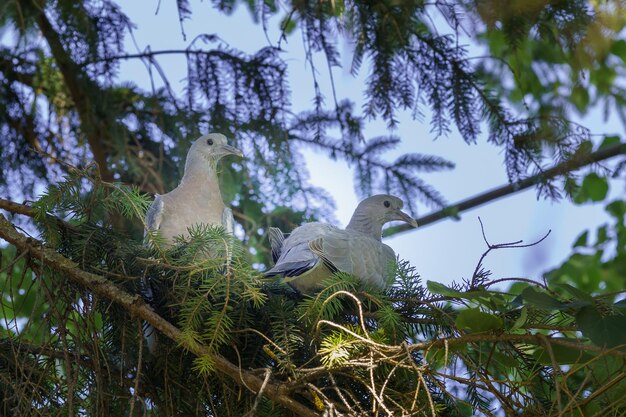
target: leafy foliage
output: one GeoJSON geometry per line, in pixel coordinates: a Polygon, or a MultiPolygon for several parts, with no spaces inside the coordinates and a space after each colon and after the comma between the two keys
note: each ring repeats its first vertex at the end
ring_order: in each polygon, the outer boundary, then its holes
{"type": "Polygon", "coordinates": [[[559,284],[565,284],[576,283],[577,287],[582,293],[572,294],[577,297],[582,297],[582,294],[599,294],[606,291],[611,292],[618,292],[623,290],[626,260],[626,227],[625,222],[626,206],[623,200],[615,200],[606,205],[605,209],[612,217],[614,224],[602,224],[595,232],[595,239],[590,238],[591,230],[584,231],[574,243],[573,248],[574,253],[559,267],[549,272],[546,276],[550,283],[559,284]]]}

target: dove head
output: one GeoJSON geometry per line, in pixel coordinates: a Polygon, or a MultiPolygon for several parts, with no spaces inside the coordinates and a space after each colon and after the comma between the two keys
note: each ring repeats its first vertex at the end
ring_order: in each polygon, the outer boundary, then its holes
{"type": "Polygon", "coordinates": [[[236,155],[243,158],[243,153],[238,149],[228,144],[226,138],[223,134],[215,133],[209,133],[195,140],[188,151],[185,168],[185,172],[192,168],[206,166],[214,168],[219,160],[226,155],[236,155]]]}
{"type": "Polygon", "coordinates": [[[361,201],[357,207],[346,229],[358,231],[378,240],[381,240],[382,231],[382,227],[385,223],[396,220],[405,222],[414,227],[417,227],[417,222],[410,216],[402,211],[403,203],[401,199],[394,196],[381,194],[369,197],[361,201]]]}

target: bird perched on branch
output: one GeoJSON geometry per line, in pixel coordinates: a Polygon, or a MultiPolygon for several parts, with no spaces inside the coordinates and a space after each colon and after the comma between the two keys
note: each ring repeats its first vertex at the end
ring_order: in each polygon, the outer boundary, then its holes
{"type": "Polygon", "coordinates": [[[234,224],[232,210],[224,205],[220,190],[216,167],[219,160],[226,155],[235,155],[243,158],[243,153],[238,149],[227,144],[226,136],[218,133],[210,133],[194,141],[187,154],[183,178],[178,186],[168,193],[156,196],[146,215],[146,226],[148,231],[159,231],[159,235],[172,245],[175,237],[188,234],[188,229],[196,224],[217,225],[223,226],[225,230],[232,233],[234,224]]]}
{"type": "Polygon", "coordinates": [[[417,227],[417,221],[401,210],[404,202],[397,197],[389,195],[376,195],[365,199],[359,203],[347,227],[343,230],[331,225],[317,222],[305,224],[297,228],[286,238],[279,228],[270,228],[269,234],[272,253],[275,263],[274,267],[265,273],[268,277],[283,276],[285,281],[300,292],[309,293],[321,288],[321,282],[337,271],[345,272],[353,275],[362,281],[385,289],[392,277],[390,266],[395,260],[395,254],[391,247],[381,242],[383,224],[396,219],[417,227]]]}
{"type": "MultiPolygon", "coordinates": [[[[146,234],[157,233],[166,245],[173,245],[177,236],[189,236],[189,229],[198,225],[221,226],[228,232],[233,233],[234,225],[232,210],[225,205],[222,199],[217,172],[217,162],[226,155],[235,155],[243,158],[242,151],[228,144],[225,135],[217,133],[210,133],[195,140],[189,149],[186,160],[183,178],[177,187],[168,193],[161,195],[157,195],[148,210],[145,218],[146,234]]],[[[156,336],[152,327],[147,324],[143,332],[147,339],[149,350],[154,353],[156,345],[156,336]]],[[[153,298],[152,289],[149,282],[144,284],[143,295],[150,302],[153,298]]]]}

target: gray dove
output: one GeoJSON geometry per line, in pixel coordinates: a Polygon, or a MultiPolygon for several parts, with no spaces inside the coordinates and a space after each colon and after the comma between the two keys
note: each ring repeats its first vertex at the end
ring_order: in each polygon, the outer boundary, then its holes
{"type": "MultiPolygon", "coordinates": [[[[161,195],[157,194],[146,215],[146,234],[150,231],[157,231],[168,246],[173,245],[177,236],[188,236],[188,229],[199,224],[222,226],[228,232],[233,233],[234,225],[232,210],[224,205],[219,186],[219,181],[216,169],[218,161],[226,155],[235,155],[243,157],[243,153],[238,149],[227,144],[226,136],[218,133],[210,133],[195,140],[189,149],[186,160],[183,178],[177,187],[168,193],[161,195]]],[[[144,332],[150,352],[154,354],[156,349],[156,335],[153,328],[147,322],[144,327],[144,332]]],[[[152,301],[153,295],[150,283],[146,282],[141,292],[148,301],[152,301]]]]}
{"type": "Polygon", "coordinates": [[[193,142],[188,152],[183,177],[179,185],[173,190],[163,195],[157,194],[146,215],[146,226],[149,231],[158,230],[163,238],[170,244],[174,244],[174,238],[181,235],[188,235],[188,228],[197,224],[220,225],[228,232],[233,232],[234,223],[231,209],[225,206],[221,194],[216,169],[216,165],[221,158],[230,154],[243,157],[242,151],[228,144],[225,136],[218,133],[211,133],[201,137],[193,142]]]}
{"type": "Polygon", "coordinates": [[[304,224],[298,227],[286,238],[278,228],[270,228],[269,234],[275,266],[264,274],[269,277],[276,276],[283,276],[284,280],[300,292],[310,293],[321,288],[321,283],[333,273],[339,271],[352,274],[363,282],[382,288],[387,286],[391,278],[390,266],[395,260],[395,254],[391,247],[381,242],[382,228],[385,223],[395,220],[403,221],[417,228],[417,221],[402,211],[403,203],[398,197],[387,195],[376,195],[365,199],[359,203],[347,227],[343,230],[332,225],[318,222],[304,224]]]}

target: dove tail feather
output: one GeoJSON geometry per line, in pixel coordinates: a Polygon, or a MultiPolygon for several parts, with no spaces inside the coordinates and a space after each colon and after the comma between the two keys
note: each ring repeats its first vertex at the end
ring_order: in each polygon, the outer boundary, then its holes
{"type": "Polygon", "coordinates": [[[281,276],[288,277],[292,277],[301,275],[315,267],[319,260],[312,259],[307,261],[302,262],[298,262],[282,263],[277,265],[273,268],[264,273],[266,277],[281,276]]]}
{"type": "Polygon", "coordinates": [[[270,241],[272,259],[275,264],[280,257],[284,243],[285,237],[282,231],[278,228],[274,227],[270,227],[269,230],[269,243],[270,241]]]}
{"type": "MultiPolygon", "coordinates": [[[[154,355],[156,351],[157,345],[157,332],[149,323],[144,321],[142,326],[143,330],[143,335],[147,345],[149,352],[154,355]]],[[[152,288],[150,279],[147,277],[139,281],[140,285],[139,291],[141,295],[146,303],[152,306],[154,303],[154,293],[152,288]]]]}

